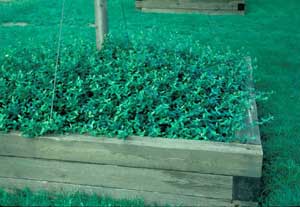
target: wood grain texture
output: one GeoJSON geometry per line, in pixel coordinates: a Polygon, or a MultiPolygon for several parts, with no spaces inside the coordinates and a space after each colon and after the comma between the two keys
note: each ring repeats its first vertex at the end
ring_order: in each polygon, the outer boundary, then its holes
{"type": "Polygon", "coordinates": [[[231,200],[232,198],[232,177],[230,176],[212,175],[174,171],[168,171],[138,168],[120,167],[120,166],[92,164],[73,162],[65,162],[57,161],[26,158],[6,157],[0,156],[0,176],[3,177],[20,178],[50,181],[84,185],[114,188],[120,188],[132,190],[175,194],[180,195],[207,197],[219,198],[231,200]]]}
{"type": "Polygon", "coordinates": [[[184,14],[182,13],[189,14],[200,14],[217,15],[244,15],[244,11],[240,11],[224,10],[200,10],[182,9],[154,9],[144,8],[140,8],[141,11],[147,13],[164,13],[169,14],[167,13],[180,14],[184,14]]]}
{"type": "Polygon", "coordinates": [[[136,6],[139,7],[143,8],[162,9],[185,9],[204,10],[237,10],[237,4],[239,3],[243,3],[243,1],[237,0],[140,0],[136,1],[136,6]]]}
{"type": "Polygon", "coordinates": [[[101,50],[102,46],[102,45],[104,42],[105,36],[107,35],[108,31],[108,26],[107,7],[107,0],[94,0],[95,18],[96,39],[96,45],[98,50],[101,50]]]}
{"type": "Polygon", "coordinates": [[[201,207],[205,206],[216,207],[233,206],[229,200],[221,199],[216,199],[190,196],[178,195],[162,193],[132,190],[116,188],[109,188],[92,186],[84,185],[77,185],[65,183],[53,182],[38,180],[19,179],[11,178],[6,178],[0,177],[0,186],[6,189],[23,189],[28,186],[32,191],[38,191],[45,190],[56,193],[63,192],[73,193],[78,192],[82,192],[90,194],[97,194],[103,196],[110,196],[116,199],[144,199],[145,204],[149,205],[155,203],[160,206],[164,206],[166,204],[177,206],[197,206],[201,207]]]}
{"type": "Polygon", "coordinates": [[[122,166],[184,171],[226,175],[233,175],[251,177],[261,177],[262,155],[262,149],[260,145],[252,145],[232,143],[224,143],[190,140],[141,137],[131,137],[124,141],[114,138],[97,138],[89,136],[80,136],[78,135],[43,137],[31,139],[26,139],[15,133],[9,134],[0,134],[0,155],[6,155],[24,157],[38,158],[71,161],[88,162],[92,163],[118,165],[122,166]]]}
{"type": "Polygon", "coordinates": [[[228,13],[239,13],[243,14],[244,10],[239,10],[239,4],[244,4],[244,0],[136,0],[136,8],[142,9],[142,11],[163,12],[188,12],[186,13],[194,12],[219,13],[219,14],[228,13]]]}

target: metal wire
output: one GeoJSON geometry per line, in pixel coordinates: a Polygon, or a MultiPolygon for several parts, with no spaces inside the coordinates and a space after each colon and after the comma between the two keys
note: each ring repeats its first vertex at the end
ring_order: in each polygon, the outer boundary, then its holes
{"type": "Polygon", "coordinates": [[[50,116],[50,120],[52,119],[53,115],[53,111],[55,95],[56,90],[57,74],[58,69],[59,65],[60,53],[61,48],[62,34],[62,29],[64,17],[65,3],[66,0],[63,0],[62,4],[61,15],[59,29],[59,35],[58,40],[57,51],[55,67],[54,78],[53,87],[52,96],[51,105],[50,116]]]}

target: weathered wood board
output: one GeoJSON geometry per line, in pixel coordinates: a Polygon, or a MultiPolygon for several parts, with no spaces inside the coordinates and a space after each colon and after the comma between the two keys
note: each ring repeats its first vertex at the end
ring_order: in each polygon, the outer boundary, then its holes
{"type": "Polygon", "coordinates": [[[196,13],[217,14],[244,14],[245,10],[245,4],[244,0],[136,0],[136,8],[140,9],[143,11],[148,12],[171,13],[196,13]]]}
{"type": "Polygon", "coordinates": [[[262,153],[262,149],[260,145],[228,143],[202,142],[190,140],[172,140],[160,138],[146,138],[132,137],[125,141],[111,138],[97,138],[85,136],[44,137],[32,139],[25,139],[17,134],[11,134],[7,135],[3,134],[0,138],[0,142],[5,144],[0,144],[0,155],[61,160],[68,161],[76,161],[103,164],[121,165],[122,166],[175,170],[204,173],[230,175],[254,177],[261,177],[262,153]]]}
{"type": "Polygon", "coordinates": [[[112,165],[102,165],[85,163],[71,162],[66,162],[51,160],[34,159],[15,157],[6,157],[0,156],[0,166],[6,166],[0,168],[0,177],[5,177],[31,179],[44,180],[52,182],[59,182],[76,184],[80,185],[101,186],[111,188],[117,188],[164,193],[171,193],[173,194],[206,197],[210,197],[211,191],[216,194],[215,198],[232,199],[232,177],[228,176],[204,174],[184,172],[175,171],[159,170],[140,168],[124,167],[112,165]]]}
{"type": "Polygon", "coordinates": [[[232,206],[232,202],[230,200],[209,198],[192,196],[178,195],[174,196],[173,194],[153,192],[147,191],[139,191],[126,189],[116,188],[111,188],[95,186],[83,185],[79,185],[67,183],[53,182],[46,181],[25,179],[11,178],[0,178],[0,187],[7,189],[23,189],[28,186],[33,191],[37,191],[46,190],[52,192],[66,192],[70,193],[83,192],[89,194],[98,194],[102,196],[111,196],[117,199],[142,199],[147,204],[153,204],[154,200],[159,206],[163,206],[167,204],[177,206],[198,206],[223,207],[232,206]]]}

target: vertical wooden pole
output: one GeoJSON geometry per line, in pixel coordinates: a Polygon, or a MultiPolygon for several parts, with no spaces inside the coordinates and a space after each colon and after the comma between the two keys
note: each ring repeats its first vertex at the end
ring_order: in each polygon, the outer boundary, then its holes
{"type": "Polygon", "coordinates": [[[94,0],[95,8],[95,19],[96,37],[96,45],[98,50],[101,50],[103,42],[105,37],[108,32],[107,7],[107,0],[94,0]]]}

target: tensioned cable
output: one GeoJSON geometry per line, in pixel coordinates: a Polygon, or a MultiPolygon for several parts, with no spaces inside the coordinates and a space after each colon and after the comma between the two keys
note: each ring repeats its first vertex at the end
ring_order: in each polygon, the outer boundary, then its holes
{"type": "Polygon", "coordinates": [[[53,115],[53,110],[55,95],[56,87],[57,77],[57,73],[59,65],[60,51],[61,47],[62,31],[63,22],[64,18],[65,0],[63,0],[62,4],[61,15],[60,23],[59,28],[59,33],[57,49],[57,53],[55,67],[54,78],[53,87],[52,96],[51,105],[50,116],[50,120],[52,119],[53,115]]]}

